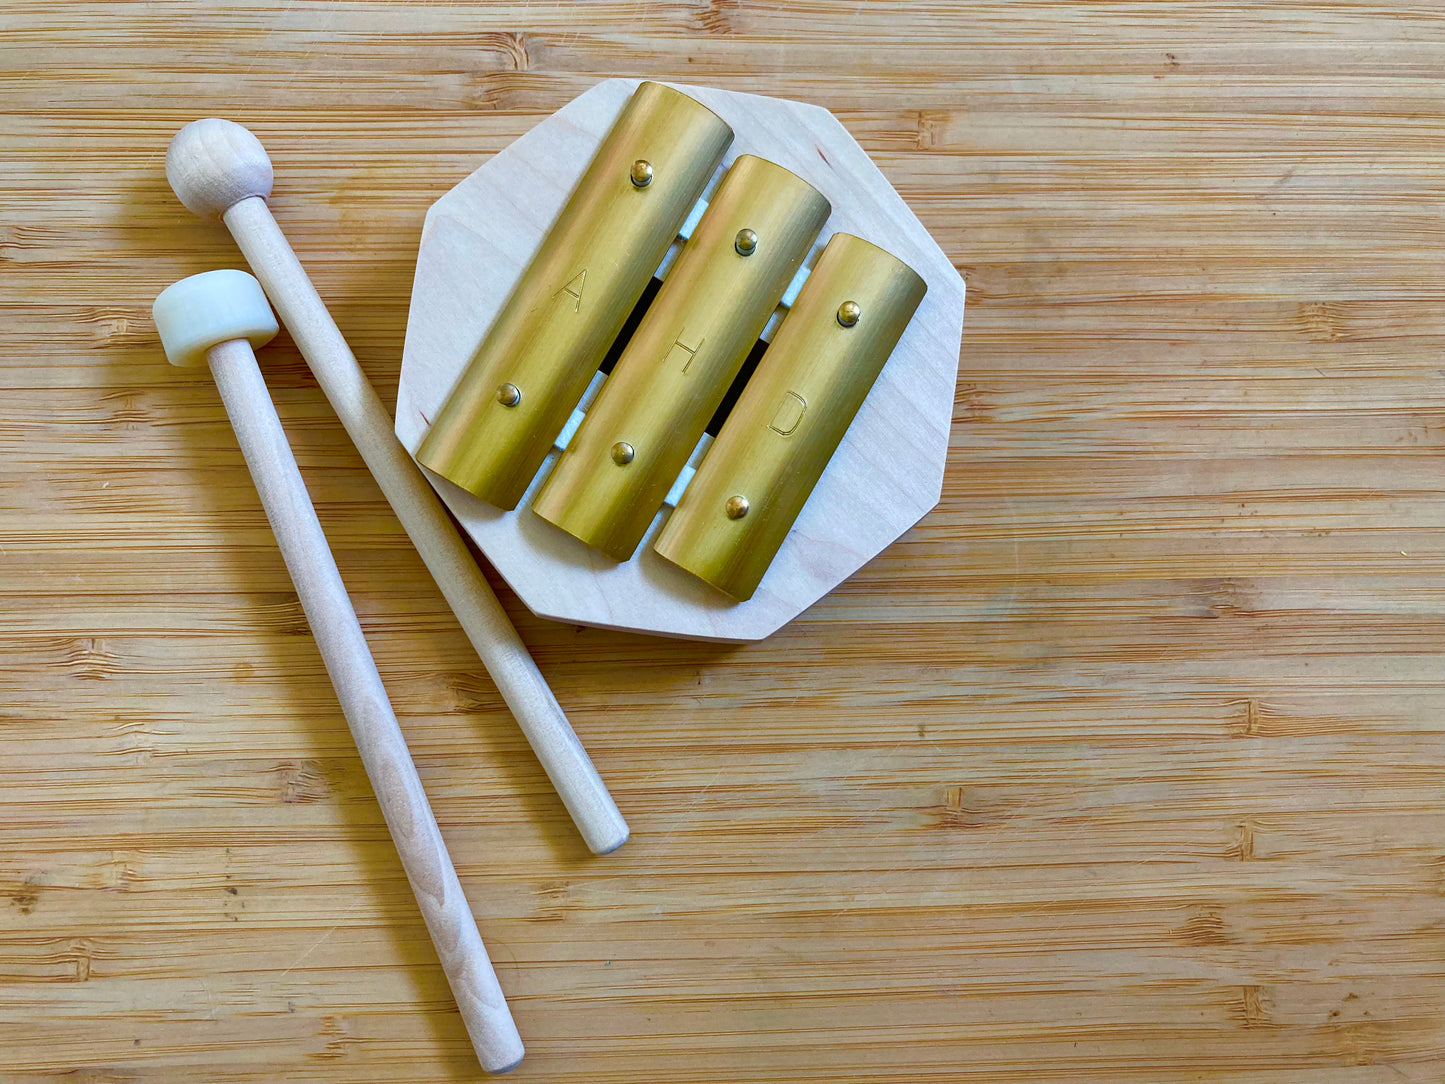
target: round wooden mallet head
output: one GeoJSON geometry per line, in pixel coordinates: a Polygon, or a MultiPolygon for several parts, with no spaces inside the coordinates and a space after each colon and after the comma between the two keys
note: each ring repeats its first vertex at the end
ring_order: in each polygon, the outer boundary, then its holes
{"type": "Polygon", "coordinates": [[[206,118],[189,123],[172,139],[166,154],[166,174],[172,189],[186,208],[201,217],[217,218],[237,202],[253,196],[269,197],[273,183],[272,165],[260,141],[242,125],[219,118],[206,118]]]}

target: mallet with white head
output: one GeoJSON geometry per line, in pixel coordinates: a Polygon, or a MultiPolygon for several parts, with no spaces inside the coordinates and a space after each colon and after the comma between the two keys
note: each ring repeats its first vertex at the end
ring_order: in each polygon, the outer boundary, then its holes
{"type": "Polygon", "coordinates": [[[169,361],[179,366],[209,365],[287,567],[482,1067],[491,1073],[507,1070],[522,1059],[523,1047],[365,639],[252,351],[276,335],[278,327],[259,282],[241,270],[218,270],[183,279],[160,293],[152,311],[169,361]]]}

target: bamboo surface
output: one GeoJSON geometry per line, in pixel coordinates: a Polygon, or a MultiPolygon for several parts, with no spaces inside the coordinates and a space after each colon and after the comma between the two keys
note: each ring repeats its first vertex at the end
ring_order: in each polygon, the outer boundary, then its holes
{"type": "Polygon", "coordinates": [[[1445,189],[1445,25],[1437,3],[809,3],[165,5],[29,2],[0,7],[0,651],[0,1078],[8,1082],[472,1080],[474,1057],[212,383],[167,366],[147,314],[153,295],[182,275],[241,262],[226,231],[181,209],[162,174],[166,141],[187,120],[220,113],[256,130],[278,167],[272,208],[384,399],[396,385],[415,248],[426,207],[483,159],[602,77],[631,74],[798,98],[829,106],[869,151],[965,275],[970,289],[950,465],[941,507],[845,585],[767,641],[735,649],[580,629],[534,619],[491,578],[633,828],[632,842],[608,858],[590,857],[461,631],[287,338],[261,351],[262,363],[529,1054],[511,1079],[629,1084],[758,1081],[1380,1084],[1445,1077],[1445,787],[1442,218],[1445,189]]]}

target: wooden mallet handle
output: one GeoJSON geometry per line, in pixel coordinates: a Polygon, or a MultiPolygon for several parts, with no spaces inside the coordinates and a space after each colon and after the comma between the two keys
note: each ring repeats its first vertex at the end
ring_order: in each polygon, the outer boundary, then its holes
{"type": "Polygon", "coordinates": [[[209,365],[264,508],[482,1067],[489,1072],[503,1072],[523,1059],[523,1047],[392,708],[254,356],[253,347],[270,339],[278,330],[259,283],[243,271],[224,270],[197,275],[174,284],[156,300],[154,314],[168,356],[175,364],[195,364],[204,359],[209,365]]]}
{"type": "Polygon", "coordinates": [[[172,140],[166,158],[167,179],[183,204],[198,215],[222,217],[345,427],[496,684],[592,853],[605,854],[623,845],[630,830],[562,710],[428,482],[394,434],[393,423],[265,203],[274,175],[264,148],[250,131],[232,122],[213,118],[187,124],[172,140]]]}

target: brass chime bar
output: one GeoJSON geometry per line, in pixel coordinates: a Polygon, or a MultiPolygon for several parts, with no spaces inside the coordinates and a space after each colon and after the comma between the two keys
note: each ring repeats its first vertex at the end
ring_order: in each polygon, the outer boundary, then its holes
{"type": "Polygon", "coordinates": [[[423,440],[415,457],[421,464],[502,510],[517,506],[607,351],[732,142],[733,129],[700,103],[664,85],[645,81],[634,92],[423,440]]]}
{"type": "Polygon", "coordinates": [[[737,599],[751,598],[927,290],[925,281],[907,265],[860,237],[834,234],[654,544],[655,552],[737,599]]]}
{"type": "Polygon", "coordinates": [[[617,561],[628,560],[644,536],[668,492],[830,213],[830,203],[808,183],[776,163],[745,154],[735,161],[582,422],[532,504],[535,513],[617,561]]]}

